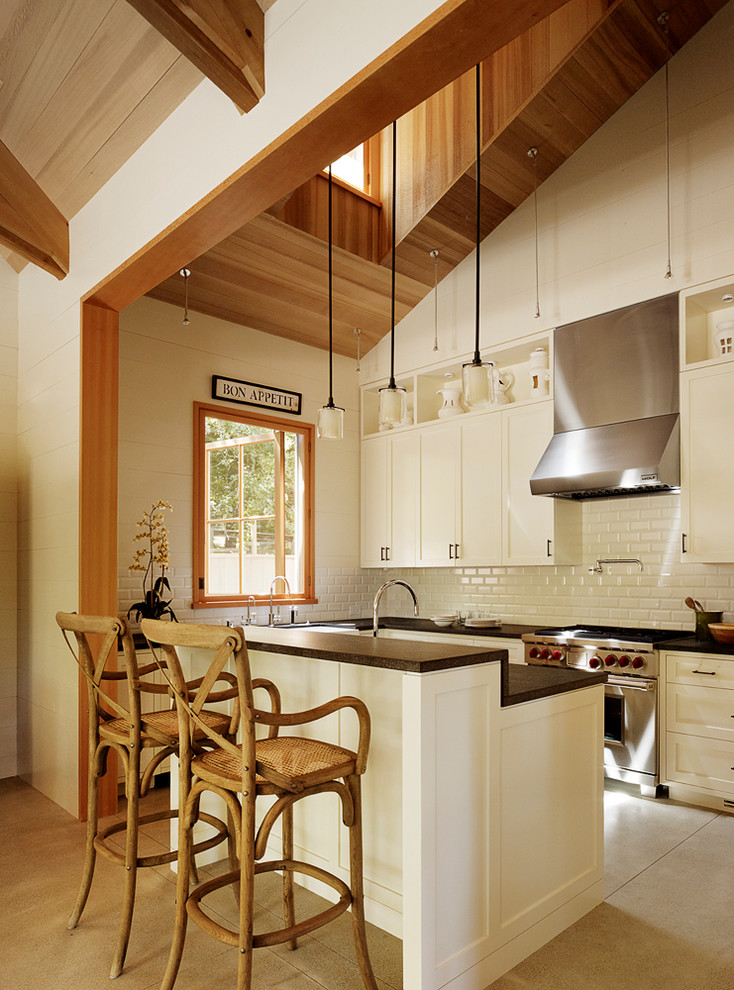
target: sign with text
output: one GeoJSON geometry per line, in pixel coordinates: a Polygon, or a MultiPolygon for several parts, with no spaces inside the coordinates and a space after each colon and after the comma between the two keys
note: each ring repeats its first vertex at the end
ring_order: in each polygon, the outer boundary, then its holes
{"type": "Polygon", "coordinates": [[[212,380],[212,398],[272,409],[293,414],[300,415],[302,394],[265,385],[213,375],[212,380]]]}

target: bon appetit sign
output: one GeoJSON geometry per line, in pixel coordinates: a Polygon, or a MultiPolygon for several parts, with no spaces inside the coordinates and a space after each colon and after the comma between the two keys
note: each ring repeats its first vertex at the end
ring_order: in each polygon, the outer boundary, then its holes
{"type": "Polygon", "coordinates": [[[212,398],[277,410],[288,413],[300,415],[302,394],[265,385],[213,375],[212,380],[212,398]]]}

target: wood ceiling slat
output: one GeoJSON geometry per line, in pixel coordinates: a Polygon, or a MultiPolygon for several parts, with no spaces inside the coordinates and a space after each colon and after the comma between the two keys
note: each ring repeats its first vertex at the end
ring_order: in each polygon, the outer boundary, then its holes
{"type": "Polygon", "coordinates": [[[147,93],[141,92],[137,103],[98,148],[93,143],[86,151],[92,155],[80,163],[79,170],[66,186],[60,186],[56,177],[48,175],[45,180],[50,193],[63,213],[69,218],[73,217],[119,168],[121,162],[126,161],[200,82],[203,76],[184,56],[178,56],[174,62],[150,88],[147,93]]]}
{"type": "Polygon", "coordinates": [[[36,0],[31,4],[22,4],[0,47],[0,78],[4,81],[0,91],[0,137],[23,162],[25,169],[34,175],[43,163],[31,160],[20,146],[23,139],[52,98],[62,80],[71,69],[90,40],[115,4],[124,0],[70,0],[62,4],[55,0],[36,0]]]}
{"type": "Polygon", "coordinates": [[[38,176],[60,170],[62,183],[77,174],[81,163],[89,159],[92,148],[97,147],[113,133],[117,123],[133,110],[139,99],[171,65],[178,55],[172,47],[155,35],[142,20],[126,28],[128,12],[123,3],[116,5],[100,26],[46,106],[18,143],[19,155],[38,159],[37,148],[62,148],[45,161],[39,169],[38,176]],[[74,133],[74,140],[64,142],[64,135],[74,133]]]}

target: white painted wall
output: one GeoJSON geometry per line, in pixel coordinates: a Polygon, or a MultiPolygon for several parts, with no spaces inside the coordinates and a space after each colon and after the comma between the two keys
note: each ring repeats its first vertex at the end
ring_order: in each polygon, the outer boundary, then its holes
{"type": "Polygon", "coordinates": [[[0,566],[2,570],[0,578],[0,779],[15,775],[17,770],[17,624],[16,620],[17,598],[17,380],[18,302],[17,275],[4,260],[0,258],[0,566]]]}
{"type": "Polygon", "coordinates": [[[439,0],[373,0],[367,18],[359,1],[281,0],[267,12],[265,26],[266,95],[255,110],[242,117],[219,91],[205,80],[70,223],[71,271],[62,282],[29,265],[19,277],[18,421],[20,546],[19,551],[18,664],[19,774],[66,809],[76,812],[77,774],[76,731],[76,674],[53,618],[57,609],[74,609],[77,604],[78,480],[79,300],[103,278],[358,71],[441,5],[439,0]]]}
{"type": "MultiPolygon", "coordinates": [[[[328,399],[328,353],[317,349],[192,312],[189,327],[183,327],[181,309],[144,298],[120,313],[119,495],[119,549],[118,566],[121,613],[141,597],[140,574],[127,570],[134,551],[133,540],[142,511],[159,498],[171,502],[174,512],[166,513],[172,568],[169,578],[176,597],[172,606],[181,620],[206,622],[225,615],[239,620],[243,610],[192,610],[192,519],[193,401],[211,401],[211,375],[221,374],[303,393],[302,415],[289,417],[295,422],[315,422],[317,410],[328,399]]],[[[321,604],[318,614],[332,616],[328,606],[341,596],[341,572],[354,573],[359,564],[359,393],[354,361],[334,356],[334,401],[346,409],[343,441],[316,440],[315,476],[316,592],[321,604]]],[[[303,606],[301,618],[314,616],[315,608],[303,606]]],[[[242,411],[248,407],[230,404],[230,408],[242,411]]]]}
{"type": "MultiPolygon", "coordinates": [[[[483,357],[491,358],[494,344],[734,273],[734,75],[730,69],[734,37],[734,3],[729,3],[670,63],[673,279],[664,279],[667,259],[663,73],[659,73],[539,188],[540,319],[535,319],[534,210],[530,199],[482,243],[481,326],[483,357]]],[[[691,592],[713,609],[734,613],[734,566],[680,564],[680,496],[662,495],[588,502],[583,505],[583,559],[578,567],[451,569],[401,571],[419,593],[422,615],[460,607],[487,608],[510,620],[557,624],[575,619],[638,626],[653,623],[672,628],[694,628],[683,598],[691,592]],[[611,574],[589,575],[588,569],[598,557],[631,557],[644,560],[645,570],[640,576],[636,567],[614,567],[611,574]]],[[[471,354],[474,334],[474,253],[438,285],[440,361],[471,354]]],[[[432,292],[396,327],[396,375],[433,364],[434,300],[432,292]]],[[[362,384],[386,378],[390,364],[387,338],[363,359],[362,384]]],[[[406,598],[396,593],[385,608],[403,615],[406,598]]],[[[375,572],[374,587],[387,574],[375,572]]]]}

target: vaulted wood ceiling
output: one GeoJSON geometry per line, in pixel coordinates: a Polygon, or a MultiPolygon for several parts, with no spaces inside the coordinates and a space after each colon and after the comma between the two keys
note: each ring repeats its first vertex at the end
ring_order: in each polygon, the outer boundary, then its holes
{"type": "MultiPolygon", "coordinates": [[[[492,231],[634,93],[724,5],[725,0],[688,0],[667,4],[662,0],[573,0],[482,64],[482,238],[492,231]],[[657,17],[669,8],[668,32],[657,17]],[[530,148],[537,148],[535,160],[527,156],[530,148]]],[[[318,176],[204,255],[191,260],[188,284],[189,308],[316,346],[328,346],[326,181],[318,176]]],[[[398,121],[398,210],[396,316],[398,320],[432,289],[436,272],[430,251],[436,248],[441,279],[473,250],[475,242],[475,73],[470,72],[398,121]]],[[[337,189],[334,205],[334,350],[340,354],[355,354],[354,327],[361,329],[363,350],[372,346],[390,330],[389,164],[390,132],[383,134],[381,180],[383,209],[337,189]]],[[[175,305],[183,305],[184,280],[176,273],[147,294],[175,305]]]]}
{"type": "MultiPolygon", "coordinates": [[[[37,235],[39,212],[47,258],[24,255],[63,277],[64,265],[54,256],[63,227],[201,80],[203,70],[226,92],[218,71],[242,73],[253,96],[230,94],[244,111],[261,88],[262,70],[248,50],[247,31],[231,22],[232,11],[252,13],[254,0],[5,0],[0,9],[0,223],[8,258],[19,270],[26,261],[8,248],[24,249],[23,234],[37,235]],[[23,180],[33,183],[37,196],[24,198],[23,180]],[[18,217],[17,203],[32,203],[25,216],[18,217]]],[[[575,150],[725,4],[723,0],[571,0],[562,8],[482,64],[482,236],[490,232],[575,150]],[[667,35],[657,18],[663,9],[671,11],[667,35]],[[531,146],[538,149],[535,167],[526,153],[531,146]]],[[[327,345],[326,181],[316,176],[204,255],[190,258],[189,308],[320,347],[327,345]]],[[[474,80],[470,72],[399,120],[398,249],[397,318],[405,315],[433,286],[434,266],[428,252],[439,249],[439,277],[445,276],[474,247],[474,80]]],[[[389,332],[391,253],[385,215],[389,212],[388,168],[380,169],[383,207],[335,188],[334,326],[336,351],[354,354],[354,327],[361,327],[365,349],[389,332]]],[[[183,278],[174,273],[148,294],[182,306],[183,278]]],[[[381,142],[383,164],[389,152],[389,140],[381,142]]],[[[256,0],[266,11],[276,0],[256,0]]]]}

